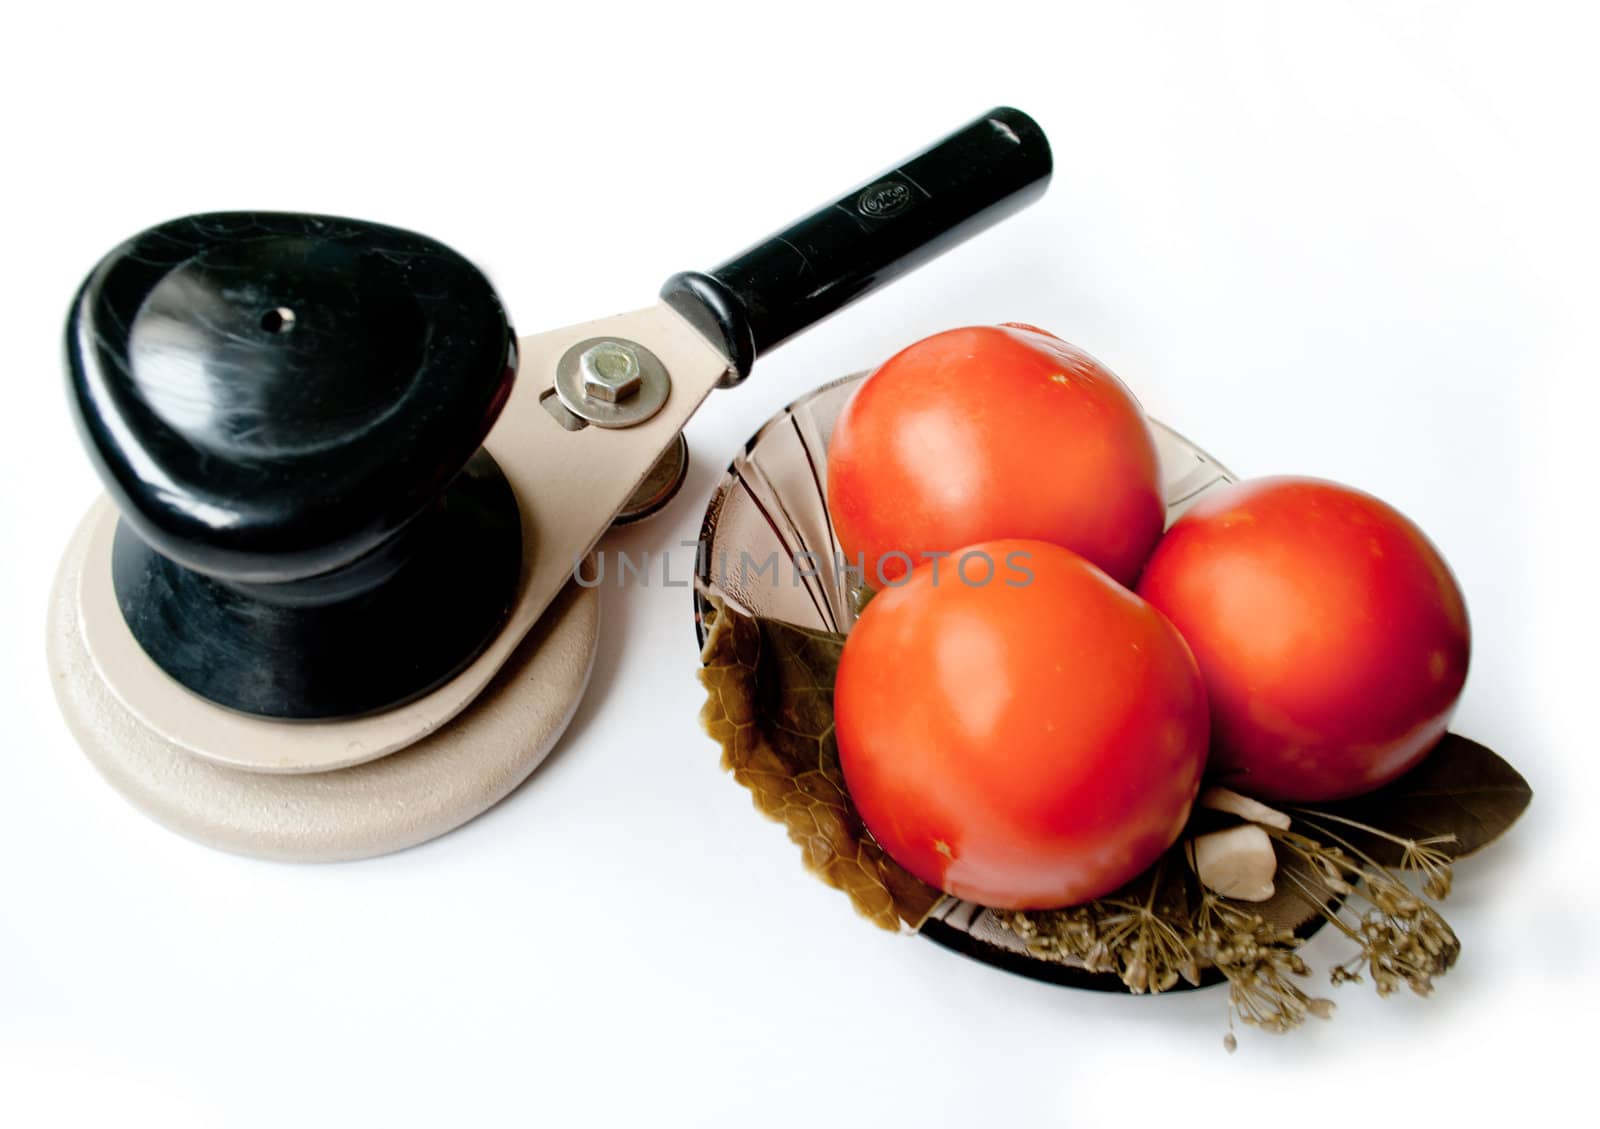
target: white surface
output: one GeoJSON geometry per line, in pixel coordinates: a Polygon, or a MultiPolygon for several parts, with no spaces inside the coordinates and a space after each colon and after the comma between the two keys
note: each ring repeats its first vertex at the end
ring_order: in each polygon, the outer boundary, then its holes
{"type": "Polygon", "coordinates": [[[1595,966],[1593,501],[1596,263],[1593,28],[1580,5],[1005,5],[875,4],[602,10],[456,3],[343,13],[330,5],[32,5],[8,10],[4,60],[6,397],[0,419],[6,776],[0,779],[0,1125],[629,1124],[766,1125],[1481,1124],[1554,1112],[1589,1089],[1595,966]],[[1323,473],[1378,492],[1418,519],[1453,561],[1471,601],[1478,648],[1458,727],[1509,754],[1539,789],[1533,812],[1506,843],[1461,869],[1449,909],[1466,949],[1434,1000],[1377,999],[1348,986],[1334,1020],[1279,1040],[1244,1031],[1235,1057],[1220,1050],[1225,1000],[1214,993],[1138,1001],[1053,990],[872,930],[799,868],[794,849],[716,769],[716,749],[700,734],[688,594],[659,585],[607,593],[596,679],[569,736],[528,785],[465,830],[390,859],[314,868],[251,862],[197,847],[144,819],[101,782],[56,718],[42,658],[43,610],[56,556],[97,485],[69,424],[59,381],[58,327],[72,289],[101,252],[145,225],[186,211],[247,206],[324,210],[397,223],[441,237],[488,268],[524,332],[637,306],[675,269],[712,264],[783,221],[1001,100],[1031,111],[1054,138],[1060,171],[1041,205],[769,357],[745,388],[715,395],[689,432],[697,465],[664,518],[613,538],[614,549],[661,549],[694,535],[708,484],[742,439],[787,399],[949,324],[1016,319],[1046,325],[1103,358],[1166,418],[1242,473],[1323,473]],[[1247,1102],[1296,1108],[1254,1123],[1247,1102]]]}

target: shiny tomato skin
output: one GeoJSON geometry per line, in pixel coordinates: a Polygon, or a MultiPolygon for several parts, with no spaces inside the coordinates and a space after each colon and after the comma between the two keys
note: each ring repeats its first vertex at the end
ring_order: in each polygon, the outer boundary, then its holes
{"type": "Polygon", "coordinates": [[[838,418],[829,446],[827,494],[833,524],[847,559],[865,561],[866,583],[880,588],[932,554],[995,538],[1034,538],[1076,550],[1124,584],[1131,584],[1162,530],[1165,518],[1155,442],[1139,403],[1117,377],[1087,354],[1041,330],[1016,324],[954,329],[919,341],[889,359],[863,382],[838,418]]]}
{"type": "Polygon", "coordinates": [[[1211,770],[1224,784],[1269,799],[1310,802],[1359,795],[1389,782],[1417,763],[1443,735],[1467,676],[1471,633],[1462,592],[1440,553],[1412,522],[1384,502],[1362,492],[1323,480],[1283,477],[1249,481],[1208,495],[1177,521],[1157,546],[1137,590],[1171,619],[1192,647],[1207,685],[1213,724],[1211,770]]]}
{"type": "MultiPolygon", "coordinates": [[[[947,561],[927,563],[872,599],[846,639],[835,685],[834,709],[839,756],[850,796],[877,842],[910,873],[954,895],[997,908],[1048,908],[1078,903],[1111,891],[1143,871],[1176,839],[1186,820],[1203,772],[1208,724],[1203,684],[1185,642],[1159,613],[1086,560],[1060,547],[1036,541],[1004,540],[973,546],[947,561]],[[955,571],[963,554],[981,552],[996,564],[993,578],[986,584],[967,583],[955,571]]],[[[987,570],[973,558],[965,575],[978,582],[987,570]]]]}

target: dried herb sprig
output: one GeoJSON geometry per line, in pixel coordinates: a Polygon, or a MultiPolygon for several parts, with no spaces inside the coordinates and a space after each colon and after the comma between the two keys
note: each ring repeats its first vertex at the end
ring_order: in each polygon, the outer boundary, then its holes
{"type": "Polygon", "coordinates": [[[1145,897],[1110,897],[1100,903],[1097,937],[1089,955],[1094,958],[1091,970],[1114,971],[1133,994],[1158,993],[1172,988],[1180,977],[1193,985],[1199,983],[1200,967],[1189,933],[1190,918],[1186,911],[1189,891],[1185,883],[1165,882],[1170,852],[1150,870],[1145,897]]]}
{"type": "MultiPolygon", "coordinates": [[[[1007,911],[996,915],[1002,927],[1016,934],[1038,957],[1079,963],[1089,971],[1115,973],[1133,994],[1167,991],[1181,978],[1196,984],[1204,967],[1217,969],[1229,982],[1229,1050],[1235,1048],[1234,1021],[1279,1034],[1301,1025],[1308,1016],[1327,1019],[1335,1009],[1332,1000],[1310,994],[1300,983],[1311,971],[1298,951],[1303,942],[1293,929],[1267,917],[1256,907],[1215,894],[1196,880],[1192,845],[1186,840],[1129,888],[1090,903],[1053,911],[1007,911]],[[1179,850],[1190,864],[1181,878],[1166,876],[1179,850]]],[[[1342,817],[1302,808],[1300,823],[1306,830],[1264,827],[1292,864],[1279,868],[1285,891],[1357,944],[1356,954],[1329,970],[1332,985],[1361,981],[1369,974],[1381,997],[1404,985],[1423,996],[1454,963],[1460,951],[1459,939],[1429,899],[1443,900],[1453,880],[1449,857],[1440,847],[1450,836],[1415,841],[1342,817]],[[1422,895],[1415,893],[1393,871],[1316,821],[1321,817],[1391,842],[1422,877],[1422,895]]]]}
{"type": "MultiPolygon", "coordinates": [[[[1368,834],[1395,841],[1405,858],[1417,860],[1423,877],[1423,897],[1414,893],[1397,875],[1337,835],[1307,819],[1313,828],[1337,843],[1332,847],[1296,831],[1269,830],[1274,839],[1303,861],[1318,868],[1323,886],[1345,896],[1344,904],[1334,910],[1319,901],[1319,912],[1358,946],[1356,954],[1330,971],[1332,983],[1361,982],[1363,968],[1371,974],[1379,996],[1387,996],[1403,984],[1419,995],[1431,995],[1434,980],[1452,968],[1460,952],[1460,940],[1429,899],[1444,900],[1452,885],[1452,869],[1435,842],[1406,840],[1353,821],[1339,819],[1368,834]],[[1353,901],[1365,901],[1367,910],[1354,912],[1353,901]]],[[[1318,898],[1301,876],[1287,876],[1312,901],[1318,898]]]]}
{"type": "Polygon", "coordinates": [[[1230,1052],[1237,1044],[1231,1028],[1235,1019],[1277,1034],[1301,1025],[1308,1015],[1329,1019],[1334,1007],[1331,1000],[1309,996],[1291,977],[1306,978],[1311,971],[1297,950],[1303,941],[1290,930],[1269,923],[1258,913],[1252,913],[1229,900],[1205,890],[1196,916],[1194,939],[1204,958],[1227,978],[1230,990],[1230,1030],[1224,1041],[1230,1052]]]}
{"type": "Polygon", "coordinates": [[[1089,972],[1116,974],[1133,994],[1159,993],[1174,987],[1180,978],[1192,985],[1200,984],[1201,962],[1190,938],[1192,930],[1192,891],[1183,877],[1169,870],[1172,852],[1118,893],[1080,905],[1047,911],[994,911],[999,925],[1016,935],[1039,958],[1079,963],[1089,972]]]}
{"type": "MultiPolygon", "coordinates": [[[[1299,807],[1301,814],[1313,820],[1330,821],[1346,826],[1400,848],[1400,869],[1421,872],[1424,877],[1423,891],[1431,898],[1441,901],[1448,896],[1452,884],[1451,855],[1444,847],[1458,843],[1458,836],[1452,832],[1421,838],[1407,838],[1332,812],[1299,807]]],[[[1363,855],[1374,866],[1377,861],[1363,855]]]]}

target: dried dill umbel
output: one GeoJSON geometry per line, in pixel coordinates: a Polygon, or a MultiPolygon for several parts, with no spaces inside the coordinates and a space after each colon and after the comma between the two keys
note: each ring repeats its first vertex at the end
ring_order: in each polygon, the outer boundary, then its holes
{"type": "Polygon", "coordinates": [[[1297,950],[1303,942],[1293,931],[1269,924],[1259,913],[1254,913],[1229,900],[1205,890],[1196,916],[1194,940],[1204,960],[1223,974],[1229,983],[1230,1029],[1224,1044],[1231,1052],[1237,1045],[1232,1029],[1234,1019],[1278,1034],[1299,1026],[1308,1015],[1327,1020],[1335,1007],[1330,999],[1309,996],[1294,980],[1308,977],[1311,971],[1297,950]]]}
{"type": "Polygon", "coordinates": [[[1164,881],[1170,853],[1128,888],[1090,903],[1053,911],[1004,911],[997,914],[1000,925],[1018,936],[1035,954],[1047,959],[1075,961],[1091,972],[1116,974],[1132,994],[1158,993],[1172,988],[1180,978],[1195,986],[1200,980],[1200,963],[1191,944],[1192,922],[1185,885],[1164,881]]]}
{"type": "MultiPolygon", "coordinates": [[[[1196,985],[1204,968],[1215,968],[1229,983],[1229,1028],[1223,1043],[1230,1052],[1236,1047],[1235,1022],[1278,1034],[1293,1029],[1310,1017],[1328,1019],[1335,1009],[1332,1000],[1311,994],[1304,984],[1312,972],[1298,951],[1304,941],[1292,931],[1268,920],[1251,905],[1215,894],[1197,882],[1191,845],[1185,842],[1129,887],[1098,900],[1057,911],[1000,911],[998,921],[1040,957],[1078,963],[1091,972],[1115,973],[1132,994],[1157,993],[1173,988],[1180,979],[1196,985]],[[1165,873],[1174,863],[1185,871],[1179,878],[1165,873]]],[[[1403,985],[1420,995],[1430,994],[1435,980],[1452,967],[1460,951],[1459,940],[1431,901],[1443,900],[1451,888],[1450,836],[1410,840],[1340,816],[1306,810],[1291,829],[1263,828],[1297,865],[1280,867],[1279,878],[1314,912],[1356,945],[1356,953],[1329,970],[1332,986],[1371,978],[1380,997],[1389,995],[1403,985]],[[1389,841],[1399,850],[1402,867],[1420,875],[1421,893],[1327,826],[1335,823],[1389,841]]]]}
{"type": "Polygon", "coordinates": [[[1164,882],[1166,868],[1171,857],[1170,853],[1155,864],[1142,898],[1135,887],[1127,897],[1112,896],[1097,903],[1095,943],[1090,951],[1096,969],[1115,972],[1132,994],[1158,993],[1172,988],[1180,978],[1191,984],[1199,984],[1199,964],[1192,943],[1187,884],[1164,882]]]}
{"type": "MultiPolygon", "coordinates": [[[[1363,971],[1370,974],[1379,996],[1387,996],[1403,985],[1422,997],[1432,993],[1434,980],[1450,970],[1460,953],[1460,940],[1429,899],[1442,900],[1450,890],[1452,878],[1450,864],[1435,840],[1408,840],[1347,820],[1338,820],[1392,841],[1401,848],[1403,860],[1416,868],[1423,877],[1421,895],[1412,891],[1399,877],[1327,829],[1310,822],[1314,830],[1340,844],[1331,847],[1298,832],[1275,832],[1273,836],[1295,855],[1318,868],[1323,884],[1346,896],[1341,911],[1322,910],[1324,918],[1358,946],[1355,955],[1330,969],[1330,978],[1335,985],[1363,980],[1363,971]]],[[[1292,875],[1291,880],[1304,884],[1304,880],[1292,875]]]]}

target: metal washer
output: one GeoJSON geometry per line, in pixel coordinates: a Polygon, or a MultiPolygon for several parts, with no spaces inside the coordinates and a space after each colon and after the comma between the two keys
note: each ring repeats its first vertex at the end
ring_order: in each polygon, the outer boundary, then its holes
{"type": "Polygon", "coordinates": [[[686,439],[680,432],[672,444],[655,463],[614,520],[613,526],[627,525],[642,521],[659,512],[676,496],[686,479],[689,463],[689,451],[686,439]]]}
{"type": "Polygon", "coordinates": [[[576,416],[600,428],[625,428],[641,423],[655,415],[665,404],[670,392],[670,378],[666,368],[656,355],[639,343],[621,338],[597,337],[580,341],[569,348],[558,361],[555,378],[555,389],[563,405],[576,416]],[[636,393],[619,402],[606,402],[586,396],[580,359],[591,347],[614,342],[624,344],[635,354],[639,362],[641,385],[636,393]]]}

